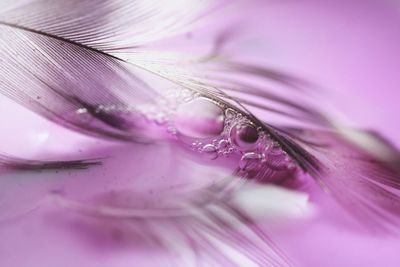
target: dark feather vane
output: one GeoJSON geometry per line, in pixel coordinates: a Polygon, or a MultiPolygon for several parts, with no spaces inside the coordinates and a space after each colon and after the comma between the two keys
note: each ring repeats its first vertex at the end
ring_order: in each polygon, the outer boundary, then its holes
{"type": "Polygon", "coordinates": [[[63,160],[55,161],[35,160],[31,160],[2,155],[0,155],[0,169],[4,170],[13,171],[34,171],[57,170],[80,170],[87,169],[93,166],[99,165],[102,163],[97,160],[63,160]]]}

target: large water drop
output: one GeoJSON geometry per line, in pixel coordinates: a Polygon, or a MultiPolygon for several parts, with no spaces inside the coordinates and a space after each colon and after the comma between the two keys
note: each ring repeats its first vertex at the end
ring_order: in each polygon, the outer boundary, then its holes
{"type": "Polygon", "coordinates": [[[187,137],[198,138],[208,138],[217,136],[221,134],[224,128],[224,121],[225,117],[222,108],[212,101],[208,99],[203,97],[199,97],[191,101],[180,106],[177,111],[175,119],[175,126],[178,133],[183,135],[187,137]]]}

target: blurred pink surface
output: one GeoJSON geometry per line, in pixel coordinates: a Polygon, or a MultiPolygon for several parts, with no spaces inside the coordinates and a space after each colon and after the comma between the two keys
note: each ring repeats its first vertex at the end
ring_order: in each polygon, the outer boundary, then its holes
{"type": "MultiPolygon", "coordinates": [[[[337,115],[349,125],[377,130],[400,148],[400,125],[397,118],[400,113],[399,99],[400,69],[400,4],[396,1],[346,0],[306,0],[302,1],[248,1],[245,14],[240,22],[240,29],[246,37],[226,49],[237,53],[237,47],[243,48],[243,57],[289,72],[306,79],[323,88],[324,103],[340,111],[337,115]]],[[[33,266],[82,267],[131,266],[140,261],[140,266],[162,266],[162,253],[146,250],[137,245],[121,242],[115,246],[109,232],[99,233],[97,240],[84,234],[88,232],[84,225],[76,225],[75,220],[50,217],[52,213],[36,210],[10,223],[0,223],[0,266],[15,267],[33,266]],[[153,254],[160,258],[155,263],[153,254]]],[[[321,210],[318,217],[310,222],[286,226],[271,232],[274,239],[293,261],[299,266],[311,267],[384,266],[400,266],[400,238],[375,236],[341,226],[329,210],[321,210]]],[[[65,131],[48,131],[52,126],[18,107],[1,100],[0,111],[0,122],[10,127],[3,127],[0,136],[6,145],[2,150],[22,156],[30,156],[40,154],[46,144],[46,150],[66,151],[70,149],[65,131]],[[62,135],[65,141],[58,143],[62,135]]]]}

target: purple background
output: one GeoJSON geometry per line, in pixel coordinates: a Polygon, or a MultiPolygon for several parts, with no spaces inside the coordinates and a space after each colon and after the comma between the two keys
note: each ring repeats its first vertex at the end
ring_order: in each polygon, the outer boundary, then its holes
{"type": "MultiPolygon", "coordinates": [[[[377,130],[400,147],[400,126],[398,119],[400,108],[398,104],[400,76],[400,3],[395,0],[344,0],[262,1],[246,1],[246,9],[241,9],[238,25],[244,37],[238,42],[228,45],[227,50],[237,54],[240,46],[241,57],[256,61],[288,71],[313,82],[323,88],[323,103],[331,109],[337,110],[336,116],[349,125],[377,130]]],[[[33,266],[93,266],[100,267],[104,266],[123,267],[142,260],[142,267],[151,260],[148,255],[156,252],[148,251],[131,246],[107,247],[107,237],[100,233],[97,240],[90,238],[84,242],[86,230],[66,221],[64,227],[57,226],[38,210],[19,220],[4,224],[0,229],[0,266],[33,266]],[[82,238],[70,233],[72,229],[77,230],[82,238]]],[[[400,239],[396,237],[381,237],[342,227],[327,210],[309,222],[285,227],[272,233],[275,240],[299,266],[311,267],[366,266],[400,266],[400,239]]],[[[3,144],[2,150],[19,155],[31,156],[43,152],[43,145],[46,144],[46,150],[66,151],[70,149],[66,140],[60,145],[60,138],[65,132],[51,132],[54,137],[46,138],[48,123],[3,100],[0,106],[0,123],[9,126],[0,132],[3,144]]],[[[156,255],[162,263],[161,252],[156,255]]]]}

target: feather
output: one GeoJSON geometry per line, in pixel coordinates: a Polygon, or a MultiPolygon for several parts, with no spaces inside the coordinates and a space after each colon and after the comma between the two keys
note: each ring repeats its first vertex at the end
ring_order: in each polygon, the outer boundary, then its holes
{"type": "MultiPolygon", "coordinates": [[[[203,97],[224,110],[224,114],[233,113],[233,117],[226,121],[219,141],[229,141],[229,149],[212,146],[213,151],[241,161],[233,174],[235,182],[201,190],[189,197],[175,197],[172,207],[147,207],[144,211],[130,206],[122,208],[108,200],[105,204],[97,202],[89,204],[58,196],[58,204],[74,211],[98,218],[106,217],[131,222],[140,231],[148,227],[153,228],[145,232],[148,237],[166,249],[170,246],[167,235],[161,233],[167,228],[179,233],[182,243],[191,247],[197,257],[199,248],[208,250],[210,254],[200,256],[220,265],[238,265],[227,251],[233,251],[256,265],[267,266],[291,266],[290,262],[247,214],[231,203],[234,194],[252,179],[271,182],[281,170],[293,176],[292,168],[305,172],[315,179],[346,207],[359,207],[360,214],[379,222],[387,222],[398,215],[398,182],[397,153],[389,153],[390,164],[385,160],[355,148],[353,141],[344,140],[341,133],[325,134],[315,131],[299,131],[277,126],[268,120],[271,114],[281,118],[310,123],[321,128],[331,128],[332,124],[325,116],[305,100],[307,83],[283,72],[232,60],[223,57],[218,39],[210,54],[196,56],[173,52],[169,53],[149,50],[144,47],[190,29],[206,13],[216,6],[206,1],[195,1],[195,7],[180,2],[164,4],[154,1],[93,0],[75,1],[26,0],[18,3],[4,2],[0,5],[0,92],[23,106],[60,125],[93,136],[124,141],[143,142],[151,134],[148,129],[142,130],[140,120],[143,116],[153,122],[158,122],[156,117],[149,116],[149,107],[163,114],[159,124],[163,127],[167,126],[170,133],[176,134],[176,110],[188,100],[175,97],[182,92],[189,92],[189,100],[203,97]],[[231,134],[240,123],[256,129],[258,146],[251,152],[235,147],[231,134]],[[356,151],[357,160],[352,158],[350,167],[345,158],[334,153],[356,151]],[[248,156],[255,156],[257,168],[249,171],[253,164],[241,164],[248,156]],[[318,145],[318,141],[330,141],[329,146],[318,145]],[[171,96],[166,88],[173,88],[171,96]],[[256,115],[260,110],[268,114],[256,115]]],[[[20,165],[4,164],[16,168],[57,168],[64,164],[73,167],[83,167],[98,163],[89,161],[53,162],[27,161],[20,165]]],[[[202,142],[191,140],[201,150],[206,147],[202,142]]]]}
{"type": "Polygon", "coordinates": [[[393,145],[374,132],[362,130],[344,129],[327,131],[299,129],[292,128],[286,130],[296,141],[319,161],[320,171],[314,174],[314,177],[324,190],[332,196],[361,223],[368,229],[379,232],[385,232],[398,233],[398,224],[400,217],[400,153],[393,145]]]}
{"type": "MultiPolygon", "coordinates": [[[[122,101],[120,98],[140,100],[141,94],[132,92],[131,88],[136,84],[141,87],[145,86],[125,70],[120,63],[107,56],[61,41],[35,33],[21,31],[4,25],[0,26],[2,63],[1,70],[2,93],[39,114],[59,124],[85,133],[116,138],[128,138],[128,134],[120,131],[121,126],[104,119],[100,113],[92,112],[92,116],[100,122],[96,124],[90,125],[76,113],[82,109],[86,109],[90,112],[92,108],[103,103],[117,104],[127,106],[126,100],[122,101]],[[28,64],[35,61],[35,65],[28,64]],[[112,83],[113,90],[109,89],[112,83]]],[[[146,90],[144,92],[152,93],[146,90]]]]}
{"type": "Polygon", "coordinates": [[[0,155],[0,169],[6,170],[17,171],[33,171],[56,170],[79,170],[86,169],[93,166],[100,165],[101,162],[97,160],[57,160],[59,161],[51,160],[31,160],[18,158],[4,155],[0,155]]]}
{"type": "MultiPolygon", "coordinates": [[[[160,101],[166,100],[166,90],[156,88],[154,82],[150,85],[138,73],[145,71],[153,73],[157,72],[155,66],[151,70],[136,62],[127,61],[120,56],[150,42],[165,38],[183,30],[195,17],[191,10],[198,12],[206,1],[201,2],[199,9],[185,4],[183,9],[178,5],[165,5],[150,1],[71,1],[57,2],[42,0],[32,0],[15,4],[8,2],[0,7],[0,92],[23,106],[60,125],[88,135],[117,140],[140,142],[145,138],[139,132],[135,114],[140,113],[142,106],[159,106],[160,101]]],[[[194,199],[178,198],[187,209],[196,211],[185,218],[177,218],[161,208],[160,213],[166,213],[162,222],[157,222],[148,214],[152,210],[147,208],[147,215],[139,219],[126,218],[140,229],[153,225],[157,229],[170,225],[184,237],[182,242],[191,244],[193,248],[207,249],[210,255],[203,255],[207,261],[219,264],[235,262],[230,254],[242,255],[255,264],[274,266],[291,266],[283,255],[261,231],[247,225],[253,223],[244,213],[228,203],[228,199],[220,199],[218,196],[223,189],[209,192],[197,192],[194,199]],[[246,229],[246,233],[241,233],[240,227],[246,229]],[[231,220],[236,220],[236,225],[232,225],[231,220]],[[207,203],[202,203],[207,195],[207,203]]],[[[15,169],[58,168],[66,164],[70,167],[81,167],[98,163],[88,161],[52,162],[32,161],[5,161],[4,166],[15,169]]],[[[98,217],[103,209],[97,204],[88,208],[82,204],[65,201],[67,208],[80,210],[88,216],[92,209],[98,217]]],[[[176,76],[156,74],[174,84],[195,91],[194,87],[171,78],[176,76]]],[[[164,236],[158,229],[146,237],[157,239],[164,236]]],[[[105,210],[119,210],[108,203],[111,207],[105,210]]],[[[166,247],[167,238],[160,241],[166,247]]],[[[109,217],[116,217],[112,214],[105,214],[109,217]]],[[[31,210],[23,207],[18,210],[31,210]]],[[[202,94],[207,90],[201,89],[202,94]]],[[[131,214],[135,210],[130,208],[131,214]]]]}
{"type": "Polygon", "coordinates": [[[134,128],[134,125],[126,125],[125,111],[144,103],[152,103],[155,98],[161,98],[161,94],[156,92],[132,72],[132,67],[110,52],[117,47],[124,47],[126,42],[133,46],[146,44],[154,38],[165,37],[181,29],[193,16],[186,5],[184,7],[153,3],[148,1],[72,1],[56,2],[44,0],[42,1],[26,1],[15,4],[7,2],[0,7],[1,69],[1,92],[24,106],[61,125],[87,134],[122,140],[136,139],[128,128],[134,128]],[[118,106],[123,114],[106,114],[96,108],[103,104],[118,106]],[[85,111],[97,121],[91,124],[86,123],[88,119],[75,113],[79,111],[85,111]],[[172,12],[179,12],[177,17],[162,20],[172,12]]]}
{"type": "Polygon", "coordinates": [[[236,266],[279,266],[293,266],[289,259],[257,225],[247,213],[230,203],[225,195],[216,198],[216,187],[205,188],[201,194],[185,197],[185,201],[175,196],[167,196],[162,198],[163,208],[159,205],[152,207],[150,203],[141,209],[143,198],[137,198],[138,202],[126,201],[125,192],[115,192],[110,196],[104,196],[89,204],[73,200],[58,194],[53,195],[53,201],[63,208],[94,218],[95,221],[100,219],[117,219],[119,222],[146,226],[137,228],[136,234],[141,236],[152,245],[166,249],[172,253],[180,253],[181,246],[186,248],[189,243],[195,256],[196,264],[201,265],[205,263],[210,264],[236,266]],[[126,203],[121,204],[121,199],[126,203]]]}

